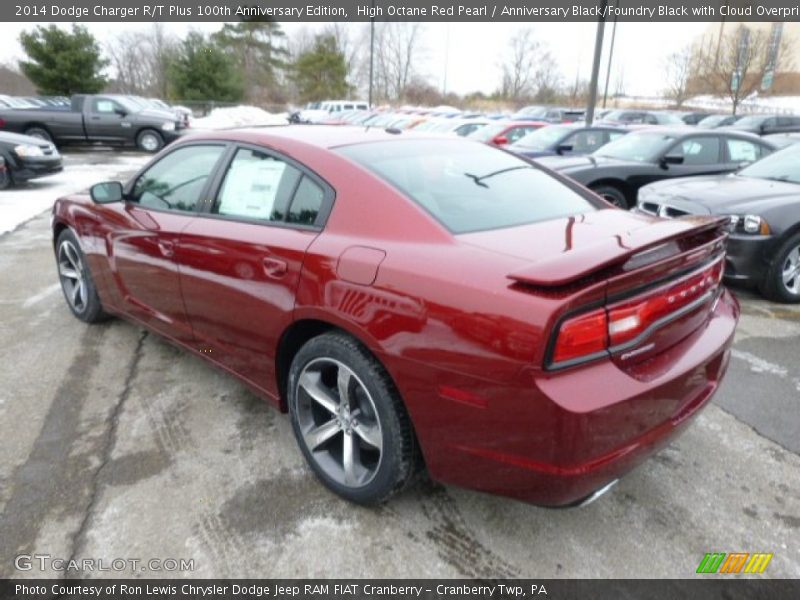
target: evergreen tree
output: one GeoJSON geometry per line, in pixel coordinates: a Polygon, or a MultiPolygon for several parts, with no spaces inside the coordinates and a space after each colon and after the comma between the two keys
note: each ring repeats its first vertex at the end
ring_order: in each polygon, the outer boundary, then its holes
{"type": "Polygon", "coordinates": [[[338,49],[335,38],[331,35],[319,35],[315,39],[313,48],[300,54],[293,65],[292,76],[297,86],[301,101],[317,101],[333,98],[345,98],[350,92],[350,87],[347,82],[347,66],[344,54],[338,49]]]}
{"type": "Polygon", "coordinates": [[[244,90],[241,74],[231,58],[211,39],[199,32],[190,32],[179,46],[170,66],[169,71],[175,97],[182,100],[210,100],[235,102],[242,99],[244,90]]]}
{"type": "Polygon", "coordinates": [[[38,26],[32,32],[21,32],[20,43],[30,60],[18,62],[21,70],[36,86],[40,94],[70,96],[75,93],[98,93],[105,87],[107,80],[101,73],[109,62],[102,58],[99,46],[94,38],[84,26],[73,25],[71,33],[53,25],[46,27],[38,26]]]}
{"type": "Polygon", "coordinates": [[[285,35],[279,23],[267,20],[252,19],[234,23],[225,23],[221,30],[213,34],[212,39],[235,60],[247,82],[245,93],[249,100],[277,99],[281,97],[279,72],[285,67],[285,60],[288,55],[285,45],[285,35]]]}

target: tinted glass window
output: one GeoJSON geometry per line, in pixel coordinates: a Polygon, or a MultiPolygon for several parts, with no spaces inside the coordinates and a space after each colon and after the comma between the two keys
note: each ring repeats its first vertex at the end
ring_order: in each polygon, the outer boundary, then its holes
{"type": "Polygon", "coordinates": [[[484,145],[442,140],[398,140],[390,142],[367,143],[342,147],[336,150],[359,163],[387,181],[425,209],[454,234],[509,227],[597,210],[595,206],[583,196],[529,163],[503,151],[484,145]]]}
{"type": "Polygon", "coordinates": [[[667,153],[673,155],[683,156],[684,160],[683,165],[703,165],[719,163],[720,140],[716,137],[708,137],[704,138],[689,138],[679,143],[667,153]]]}
{"type": "Polygon", "coordinates": [[[530,127],[518,127],[514,128],[507,132],[506,136],[510,144],[519,140],[534,130],[534,128],[530,127]]]}
{"type": "Polygon", "coordinates": [[[297,169],[281,160],[262,152],[241,147],[236,153],[225,175],[213,212],[223,215],[270,221],[281,221],[285,219],[287,206],[301,174],[297,169]]]}
{"type": "Polygon", "coordinates": [[[211,173],[224,150],[224,146],[189,146],[178,149],[167,155],[146,171],[135,183],[131,200],[149,208],[185,211],[197,211],[202,201],[201,194],[211,173]]]}
{"type": "Polygon", "coordinates": [[[763,154],[764,147],[751,141],[735,139],[726,139],[729,156],[731,162],[752,162],[758,160],[763,154]]]}
{"type": "Polygon", "coordinates": [[[287,220],[287,222],[308,225],[313,225],[315,224],[324,200],[324,193],[322,188],[311,180],[308,176],[304,176],[298,187],[291,204],[287,220]]]}
{"type": "Polygon", "coordinates": [[[592,152],[604,144],[605,133],[601,131],[590,131],[580,131],[576,133],[563,142],[564,145],[571,145],[574,152],[587,153],[592,152]]]}

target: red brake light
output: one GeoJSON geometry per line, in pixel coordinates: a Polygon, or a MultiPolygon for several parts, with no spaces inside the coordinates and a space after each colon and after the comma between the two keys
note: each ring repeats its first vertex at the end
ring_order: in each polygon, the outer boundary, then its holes
{"type": "Polygon", "coordinates": [[[0,118],[0,128],[4,128],[6,124],[6,121],[4,119],[0,118]]]}
{"type": "Polygon", "coordinates": [[[601,308],[582,315],[565,320],[560,327],[552,358],[552,363],[559,363],[578,358],[584,358],[595,353],[605,351],[608,345],[607,334],[607,317],[605,309],[601,308]]]}

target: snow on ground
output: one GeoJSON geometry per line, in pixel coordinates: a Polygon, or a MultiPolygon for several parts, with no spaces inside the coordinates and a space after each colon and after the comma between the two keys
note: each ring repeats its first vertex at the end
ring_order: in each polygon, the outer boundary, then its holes
{"type": "Polygon", "coordinates": [[[33,180],[22,186],[0,191],[0,235],[14,229],[22,223],[51,208],[55,200],[59,197],[86,189],[95,183],[107,180],[118,179],[120,174],[128,174],[145,164],[152,156],[144,154],[122,154],[114,152],[90,153],[81,152],[64,156],[65,170],[55,175],[33,180]]]}
{"type": "Polygon", "coordinates": [[[213,109],[209,115],[205,117],[193,119],[191,127],[199,129],[218,129],[250,126],[287,124],[287,113],[274,114],[253,106],[234,106],[236,107],[219,108],[213,109]]]}

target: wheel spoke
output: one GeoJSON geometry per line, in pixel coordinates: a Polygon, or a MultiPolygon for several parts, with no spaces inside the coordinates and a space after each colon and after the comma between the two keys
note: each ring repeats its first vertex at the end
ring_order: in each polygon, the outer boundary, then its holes
{"type": "Polygon", "coordinates": [[[316,371],[310,371],[306,370],[301,376],[299,382],[300,387],[317,403],[333,414],[336,414],[338,409],[338,403],[329,391],[322,385],[320,372],[316,371]]]}
{"type": "Polygon", "coordinates": [[[356,455],[358,451],[354,436],[350,433],[345,432],[343,448],[343,461],[344,481],[345,485],[353,485],[357,483],[356,466],[356,462],[358,459],[356,455]]]}
{"type": "Polygon", "coordinates": [[[334,436],[341,431],[338,421],[333,419],[313,429],[304,434],[304,435],[308,448],[312,451],[316,450],[325,443],[334,437],[334,436]]]}
{"type": "Polygon", "coordinates": [[[81,272],[81,265],[80,260],[72,244],[67,243],[64,246],[66,256],[69,261],[76,272],[81,272]]]}
{"type": "Polygon", "coordinates": [[[382,436],[379,428],[376,424],[364,423],[358,420],[356,424],[353,425],[353,431],[366,443],[371,446],[380,450],[382,447],[382,436]]]}
{"type": "Polygon", "coordinates": [[[81,286],[79,282],[76,282],[73,286],[70,292],[71,294],[71,299],[72,305],[77,307],[77,302],[80,292],[81,286]]]}
{"type": "Polygon", "coordinates": [[[76,280],[80,279],[78,273],[74,269],[67,265],[65,260],[65,262],[59,263],[59,271],[60,275],[69,279],[76,280]]]}
{"type": "Polygon", "coordinates": [[[337,380],[337,384],[340,403],[345,406],[350,407],[352,403],[351,404],[350,385],[352,372],[342,365],[340,365],[338,369],[337,380]]]}

